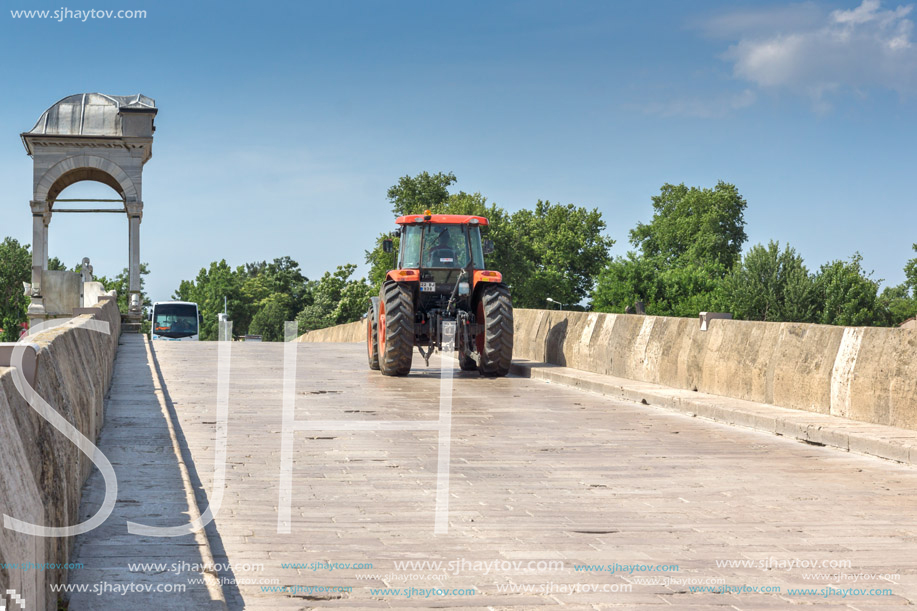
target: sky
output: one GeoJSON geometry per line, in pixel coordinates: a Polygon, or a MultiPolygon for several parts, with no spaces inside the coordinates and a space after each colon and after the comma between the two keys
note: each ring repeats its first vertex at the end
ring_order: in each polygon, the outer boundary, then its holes
{"type": "MultiPolygon", "coordinates": [[[[153,300],[169,299],[182,279],[192,279],[212,261],[225,259],[233,266],[289,255],[311,279],[346,262],[363,265],[363,252],[380,232],[395,228],[385,192],[400,176],[442,171],[457,174],[456,190],[478,192],[510,211],[533,206],[539,199],[600,209],[615,243],[612,256],[627,254],[629,229],[652,218],[651,198],[665,182],[712,188],[720,180],[735,184],[747,201],[747,247],[774,239],[797,248],[810,269],[861,252],[864,266],[887,285],[899,284],[916,238],[912,176],[917,158],[917,42],[913,6],[872,0],[827,3],[658,1],[637,3],[568,1],[410,2],[405,1],[177,2],[169,0],[0,0],[0,211],[0,235],[31,242],[31,162],[20,140],[46,108],[67,95],[86,92],[150,95],[159,107],[152,158],[144,168],[141,258],[151,266],[146,289],[153,300]],[[146,10],[142,19],[14,18],[13,10],[146,10]]],[[[127,219],[110,215],[55,215],[50,226],[50,253],[72,266],[88,255],[97,274],[113,276],[127,265],[127,219]]],[[[113,197],[105,185],[78,183],[61,197],[113,197]]]]}

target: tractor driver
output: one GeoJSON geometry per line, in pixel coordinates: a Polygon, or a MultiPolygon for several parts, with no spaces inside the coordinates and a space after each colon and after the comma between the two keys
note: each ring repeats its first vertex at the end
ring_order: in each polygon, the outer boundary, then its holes
{"type": "Polygon", "coordinates": [[[427,259],[431,263],[430,267],[456,267],[455,253],[454,249],[450,246],[449,231],[444,228],[440,230],[438,239],[433,243],[428,252],[427,259]]]}

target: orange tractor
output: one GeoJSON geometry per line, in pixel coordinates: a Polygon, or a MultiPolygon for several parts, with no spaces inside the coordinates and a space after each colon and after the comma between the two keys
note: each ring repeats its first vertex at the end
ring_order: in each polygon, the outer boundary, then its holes
{"type": "MultiPolygon", "coordinates": [[[[414,345],[428,364],[433,351],[444,349],[443,322],[455,322],[454,342],[461,370],[478,371],[485,376],[506,376],[510,368],[513,344],[513,309],[511,297],[499,271],[486,270],[484,256],[494,251],[491,240],[482,240],[481,227],[489,225],[486,218],[477,216],[432,214],[427,211],[423,214],[398,217],[396,221],[399,228],[394,234],[401,237],[396,269],[388,272],[378,297],[372,297],[366,316],[368,366],[389,376],[406,376],[411,370],[414,345]]],[[[383,244],[385,252],[393,252],[393,241],[387,238],[383,244]]]]}

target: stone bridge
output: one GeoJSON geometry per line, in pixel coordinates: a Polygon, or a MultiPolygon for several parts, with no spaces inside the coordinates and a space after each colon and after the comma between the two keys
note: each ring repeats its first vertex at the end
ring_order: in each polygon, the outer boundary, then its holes
{"type": "Polygon", "coordinates": [[[119,335],[118,310],[110,298],[62,325],[36,335],[22,356],[1,351],[0,394],[0,509],[5,516],[0,545],[0,608],[57,609],[59,599],[74,609],[397,609],[458,606],[469,609],[729,609],[840,608],[878,611],[917,603],[917,331],[713,320],[704,331],[695,319],[528,310],[515,311],[516,361],[508,378],[488,379],[459,371],[451,359],[417,360],[409,378],[387,378],[367,369],[362,323],[309,333],[295,343],[151,342],[137,334],[119,335]],[[52,530],[39,537],[30,525],[85,530],[77,533],[52,530]]]}

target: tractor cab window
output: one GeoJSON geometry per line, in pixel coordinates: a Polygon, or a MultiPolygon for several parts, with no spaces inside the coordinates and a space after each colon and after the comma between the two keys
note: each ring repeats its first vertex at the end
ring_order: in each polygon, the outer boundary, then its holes
{"type": "Polygon", "coordinates": [[[409,225],[404,228],[401,240],[401,263],[399,267],[402,269],[415,269],[420,267],[420,259],[421,239],[423,228],[421,225],[409,225]]]}
{"type": "Polygon", "coordinates": [[[470,259],[468,250],[466,234],[462,225],[434,225],[426,225],[423,246],[423,268],[461,268],[467,266],[470,259]]]}
{"type": "Polygon", "coordinates": [[[469,225],[469,239],[471,246],[472,256],[474,263],[474,269],[485,269],[482,241],[480,226],[474,225],[469,225]]]}
{"type": "Polygon", "coordinates": [[[400,268],[405,269],[430,268],[434,269],[451,268],[465,268],[472,260],[476,269],[485,269],[480,230],[479,226],[435,224],[406,225],[402,233],[400,245],[401,253],[400,268]]]}

